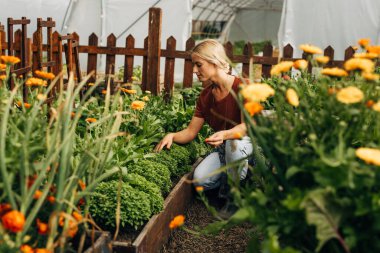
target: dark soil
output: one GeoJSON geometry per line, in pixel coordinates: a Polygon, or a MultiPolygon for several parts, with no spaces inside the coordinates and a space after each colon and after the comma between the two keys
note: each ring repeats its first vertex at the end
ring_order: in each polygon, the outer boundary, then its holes
{"type": "MultiPolygon", "coordinates": [[[[197,236],[180,229],[173,231],[168,243],[161,248],[161,253],[176,253],[181,252],[181,253],[205,252],[209,253],[218,252],[218,253],[231,252],[237,253],[246,251],[247,245],[249,240],[248,231],[251,227],[248,223],[243,225],[237,226],[228,230],[222,230],[219,234],[212,236],[213,235],[205,236],[197,236]]],[[[190,205],[185,215],[186,218],[185,223],[185,227],[193,230],[197,227],[202,228],[216,220],[208,211],[202,201],[195,199],[190,205]]],[[[214,197],[209,197],[210,204],[219,209],[223,204],[214,197]]]]}

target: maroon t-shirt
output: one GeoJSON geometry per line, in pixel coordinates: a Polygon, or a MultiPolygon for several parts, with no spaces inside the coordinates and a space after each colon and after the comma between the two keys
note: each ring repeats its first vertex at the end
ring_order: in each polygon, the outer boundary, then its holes
{"type": "MultiPolygon", "coordinates": [[[[232,128],[236,125],[241,123],[241,112],[239,107],[235,99],[232,95],[231,92],[225,97],[219,101],[216,101],[212,93],[213,85],[211,84],[202,91],[197,101],[194,115],[195,117],[204,118],[206,123],[208,123],[213,130],[216,131],[227,130],[232,128]]],[[[234,84],[233,82],[232,89],[236,95],[238,92],[239,85],[241,82],[239,78],[235,77],[234,84]]]]}

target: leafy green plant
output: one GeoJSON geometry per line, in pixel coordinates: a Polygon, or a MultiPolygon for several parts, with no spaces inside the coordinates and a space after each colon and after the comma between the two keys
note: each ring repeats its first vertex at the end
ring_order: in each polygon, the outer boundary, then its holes
{"type": "Polygon", "coordinates": [[[116,214],[118,199],[118,193],[120,196],[120,223],[122,227],[126,228],[130,227],[136,229],[140,228],[152,215],[151,204],[149,198],[149,194],[143,192],[122,181],[114,180],[100,183],[91,197],[91,201],[90,210],[91,214],[95,220],[100,226],[112,229],[115,229],[116,220],[117,218],[116,214]]]}
{"type": "Polygon", "coordinates": [[[154,183],[158,186],[160,187],[162,193],[165,194],[169,192],[171,187],[170,175],[170,171],[165,165],[151,161],[145,160],[141,160],[137,162],[138,163],[128,165],[128,172],[130,173],[134,173],[144,177],[149,181],[154,183]]]}

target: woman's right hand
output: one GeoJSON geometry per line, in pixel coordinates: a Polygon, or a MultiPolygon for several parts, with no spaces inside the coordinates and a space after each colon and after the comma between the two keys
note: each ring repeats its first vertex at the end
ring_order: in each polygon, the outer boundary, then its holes
{"type": "Polygon", "coordinates": [[[159,152],[166,146],[167,149],[170,149],[171,145],[172,145],[175,133],[170,133],[166,135],[156,146],[154,150],[155,152],[159,152]]]}

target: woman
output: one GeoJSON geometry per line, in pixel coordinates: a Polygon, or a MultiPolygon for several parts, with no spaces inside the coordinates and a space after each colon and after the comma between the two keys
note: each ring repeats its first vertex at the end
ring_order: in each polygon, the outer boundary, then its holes
{"type": "MultiPolygon", "coordinates": [[[[193,71],[201,82],[210,82],[211,84],[203,89],[197,101],[195,112],[193,117],[187,128],[179,132],[167,134],[154,149],[158,152],[165,147],[170,148],[173,142],[184,144],[193,140],[197,135],[204,123],[209,124],[213,129],[216,132],[205,141],[216,148],[214,152],[210,153],[196,168],[194,174],[194,184],[198,186],[203,186],[204,190],[208,190],[223,186],[223,174],[217,171],[219,168],[234,161],[248,157],[252,152],[252,145],[248,136],[245,136],[246,131],[246,127],[242,120],[242,115],[237,103],[231,93],[232,90],[236,95],[238,92],[238,87],[241,82],[239,78],[229,74],[230,68],[226,54],[222,45],[215,40],[208,39],[195,46],[191,53],[192,62],[194,66],[193,71]],[[243,138],[236,138],[243,136],[243,138]]],[[[244,179],[246,175],[248,167],[248,161],[246,158],[244,166],[239,172],[240,179],[244,179]]],[[[230,168],[226,170],[234,179],[238,178],[237,168],[230,168]]]]}

